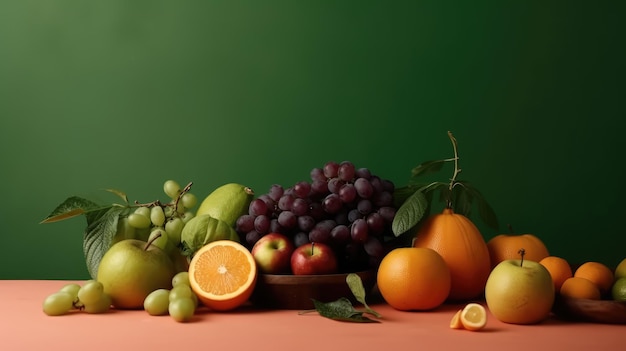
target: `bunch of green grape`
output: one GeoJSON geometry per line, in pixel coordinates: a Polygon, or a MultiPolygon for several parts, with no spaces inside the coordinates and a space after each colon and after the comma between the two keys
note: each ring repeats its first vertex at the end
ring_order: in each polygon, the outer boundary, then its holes
{"type": "Polygon", "coordinates": [[[169,315],[177,322],[187,322],[192,319],[198,306],[198,300],[197,296],[190,287],[188,271],[177,273],[172,280],[172,289],[158,289],[150,293],[144,300],[144,310],[149,314],[154,316],[169,315]]]}
{"type": "Polygon", "coordinates": [[[139,204],[127,217],[121,218],[118,227],[118,231],[113,241],[116,242],[125,239],[132,238],[147,241],[154,239],[153,245],[159,247],[167,252],[169,252],[180,245],[182,230],[184,226],[195,214],[192,210],[197,204],[197,198],[193,193],[189,192],[191,183],[182,189],[177,181],[172,180],[168,180],[164,182],[163,188],[165,195],[169,197],[169,201],[165,202],[157,201],[145,204],[139,204]]]}
{"type": "Polygon", "coordinates": [[[81,285],[76,283],[70,283],[65,285],[58,291],[48,296],[43,303],[43,311],[46,315],[53,316],[57,316],[66,314],[73,310],[78,310],[93,314],[105,313],[111,309],[111,298],[104,292],[102,283],[94,280],[88,280],[81,285]]]}

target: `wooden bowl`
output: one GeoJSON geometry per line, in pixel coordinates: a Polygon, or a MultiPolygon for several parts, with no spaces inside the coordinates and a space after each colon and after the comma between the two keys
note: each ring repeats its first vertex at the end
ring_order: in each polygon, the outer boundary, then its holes
{"type": "Polygon", "coordinates": [[[588,322],[608,324],[626,324],[626,302],[622,302],[610,300],[602,300],[580,299],[557,296],[553,307],[553,311],[556,316],[562,319],[574,321],[588,322]]]}
{"type": "MultiPolygon", "coordinates": [[[[254,305],[265,308],[299,310],[314,309],[312,299],[324,302],[331,302],[343,297],[349,298],[354,304],[355,300],[349,287],[346,282],[347,273],[345,274],[313,275],[284,275],[260,274],[257,280],[256,286],[251,300],[254,305]]],[[[369,270],[367,271],[356,272],[362,279],[366,294],[372,291],[376,281],[376,270],[369,270]]]]}

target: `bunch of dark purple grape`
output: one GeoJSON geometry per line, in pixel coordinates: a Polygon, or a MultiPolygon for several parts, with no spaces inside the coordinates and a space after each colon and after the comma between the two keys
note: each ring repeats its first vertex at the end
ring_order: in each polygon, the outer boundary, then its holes
{"type": "Polygon", "coordinates": [[[248,214],[243,215],[237,220],[236,229],[243,243],[250,248],[263,236],[269,233],[280,233],[292,238],[295,247],[310,242],[329,244],[335,252],[341,272],[350,272],[377,267],[385,253],[385,237],[391,235],[391,227],[396,211],[393,201],[394,183],[372,174],[367,168],[355,168],[354,164],[348,161],[339,163],[331,161],[326,163],[322,168],[312,168],[310,175],[311,181],[300,181],[287,188],[277,184],[272,185],[267,193],[259,196],[250,203],[248,214]]]}

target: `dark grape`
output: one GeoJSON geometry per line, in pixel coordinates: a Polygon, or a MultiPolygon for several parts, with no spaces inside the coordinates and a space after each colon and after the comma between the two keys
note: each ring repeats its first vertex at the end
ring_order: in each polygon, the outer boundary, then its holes
{"type": "Polygon", "coordinates": [[[292,195],[289,194],[285,194],[279,199],[278,204],[278,208],[283,211],[290,210],[295,199],[292,195]]]}
{"type": "Polygon", "coordinates": [[[265,215],[261,215],[261,216],[256,217],[254,221],[254,229],[260,234],[265,234],[269,233],[270,229],[270,219],[269,217],[265,215]]]}
{"type": "Polygon", "coordinates": [[[350,229],[347,225],[339,225],[335,226],[331,231],[331,238],[333,243],[339,245],[344,245],[351,241],[351,236],[350,229]]]}
{"type": "Polygon", "coordinates": [[[270,233],[285,233],[285,229],[280,225],[277,218],[273,218],[270,222],[270,233]]]}
{"type": "Polygon", "coordinates": [[[339,196],[340,195],[334,194],[329,194],[324,198],[323,203],[323,207],[326,212],[332,214],[336,213],[340,211],[342,206],[343,205],[339,196]]]}
{"type": "Polygon", "coordinates": [[[302,231],[304,232],[308,232],[315,227],[316,221],[312,216],[304,215],[306,216],[300,216],[297,218],[298,228],[302,231]]]}
{"type": "Polygon", "coordinates": [[[236,224],[236,228],[237,232],[242,233],[246,233],[254,229],[254,224],[255,216],[248,214],[244,214],[237,219],[236,224]]]}
{"type": "Polygon", "coordinates": [[[257,199],[252,200],[249,205],[249,209],[248,213],[251,215],[255,216],[266,215],[268,214],[268,207],[266,202],[261,199],[257,198],[257,199]]]}
{"type": "Polygon", "coordinates": [[[358,168],[355,173],[355,177],[360,178],[368,179],[371,177],[371,173],[369,169],[367,168],[358,168]]]}
{"type": "Polygon", "coordinates": [[[326,180],[314,180],[311,185],[311,192],[314,194],[325,195],[329,192],[328,188],[328,184],[326,180]]]}
{"type": "Polygon", "coordinates": [[[380,192],[384,190],[382,182],[380,178],[381,177],[375,176],[374,175],[370,177],[369,181],[374,190],[374,192],[380,192]]]}
{"type": "Polygon", "coordinates": [[[339,190],[339,196],[342,202],[345,203],[349,203],[355,200],[356,196],[357,196],[357,192],[354,185],[349,183],[347,183],[342,186],[339,190]]]}
{"type": "Polygon", "coordinates": [[[344,183],[343,181],[342,181],[338,178],[333,178],[329,180],[327,185],[328,187],[328,191],[331,193],[338,194],[339,192],[339,190],[344,183]]]}
{"type": "Polygon", "coordinates": [[[310,173],[311,179],[313,181],[319,180],[325,182],[326,182],[327,179],[325,175],[324,174],[324,170],[321,168],[313,168],[310,173]]]}
{"type": "Polygon", "coordinates": [[[249,246],[253,246],[262,236],[262,234],[260,234],[254,230],[250,231],[251,232],[246,233],[245,238],[246,242],[249,246]]]}
{"type": "Polygon", "coordinates": [[[393,182],[389,180],[382,180],[383,190],[393,194],[393,193],[395,190],[395,186],[393,182]]]}
{"type": "Polygon", "coordinates": [[[299,181],[301,182],[296,183],[293,188],[293,194],[298,198],[304,198],[308,197],[311,190],[311,184],[307,182],[303,181],[299,181]]]}
{"type": "Polygon", "coordinates": [[[330,241],[331,237],[330,230],[327,228],[323,226],[317,226],[317,225],[308,233],[308,238],[310,242],[323,243],[327,243],[330,241]]]}
{"type": "Polygon", "coordinates": [[[358,209],[353,209],[348,212],[348,219],[349,223],[353,223],[356,219],[363,218],[363,216],[358,209]]]}
{"type": "Polygon", "coordinates": [[[307,214],[309,210],[309,204],[306,199],[300,198],[295,198],[292,204],[291,210],[294,214],[298,216],[302,216],[307,214]]]}
{"type": "Polygon", "coordinates": [[[269,191],[268,194],[269,197],[276,202],[278,202],[281,197],[282,197],[284,192],[284,188],[281,185],[275,184],[271,186],[269,191]]]}
{"type": "Polygon", "coordinates": [[[365,219],[357,219],[352,223],[351,228],[351,237],[353,242],[360,243],[365,243],[369,236],[368,227],[367,223],[365,219]]]}
{"type": "Polygon", "coordinates": [[[371,184],[370,181],[364,178],[359,178],[355,180],[354,185],[357,192],[357,193],[361,198],[366,199],[370,198],[373,194],[374,193],[374,189],[371,184]]]}
{"type": "Polygon", "coordinates": [[[366,220],[368,227],[370,233],[376,235],[381,234],[384,232],[385,228],[385,221],[383,217],[377,212],[371,212],[366,218],[366,220]]]}
{"type": "Polygon", "coordinates": [[[323,168],[323,172],[327,179],[338,177],[337,176],[339,165],[338,163],[331,161],[325,164],[323,168]]]}
{"type": "Polygon", "coordinates": [[[293,240],[295,247],[298,247],[310,242],[309,240],[309,236],[307,233],[303,232],[298,232],[294,235],[293,240]]]}
{"type": "Polygon", "coordinates": [[[384,248],[382,244],[378,238],[371,236],[369,236],[367,240],[363,243],[363,246],[366,252],[369,256],[376,257],[382,257],[384,254],[384,248]]]}
{"type": "Polygon", "coordinates": [[[363,199],[358,202],[357,207],[358,211],[363,215],[367,215],[367,214],[371,213],[373,205],[372,204],[368,199],[363,199]]]}
{"type": "Polygon", "coordinates": [[[289,229],[296,227],[297,223],[297,216],[290,211],[282,211],[279,215],[277,219],[278,223],[284,228],[289,229]]]}
{"type": "Polygon", "coordinates": [[[275,210],[276,206],[277,203],[267,194],[262,194],[264,195],[260,195],[258,198],[266,203],[268,210],[268,212],[272,212],[275,210]]]}
{"type": "Polygon", "coordinates": [[[347,161],[343,161],[339,166],[338,170],[337,177],[343,181],[347,182],[352,180],[354,177],[356,172],[355,167],[351,162],[347,161]]]}
{"type": "Polygon", "coordinates": [[[396,213],[396,209],[394,207],[388,206],[384,206],[379,208],[377,212],[384,218],[387,223],[392,223],[396,213]]]}

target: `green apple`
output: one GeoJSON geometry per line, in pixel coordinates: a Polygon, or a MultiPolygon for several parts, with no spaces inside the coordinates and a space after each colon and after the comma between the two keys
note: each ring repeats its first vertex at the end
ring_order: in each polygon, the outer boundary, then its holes
{"type": "Polygon", "coordinates": [[[502,261],[494,267],[489,276],[485,288],[485,298],[489,309],[496,319],[506,323],[517,324],[531,324],[538,323],[546,319],[550,313],[555,299],[554,285],[550,274],[544,266],[535,261],[523,260],[523,250],[521,250],[522,259],[511,259],[502,261]]]}
{"type": "Polygon", "coordinates": [[[105,293],[111,297],[113,306],[120,309],[142,309],[145,298],[152,292],[158,289],[171,289],[171,281],[176,272],[174,265],[167,253],[156,246],[140,240],[128,239],[115,244],[105,253],[100,262],[96,279],[103,284],[105,293]]]}

